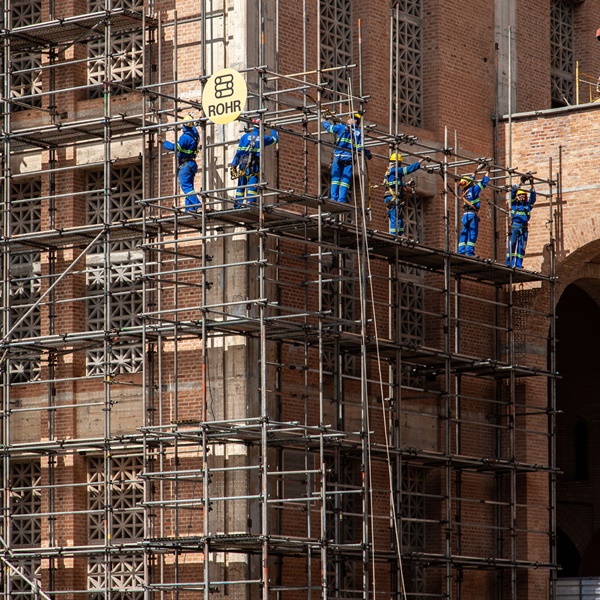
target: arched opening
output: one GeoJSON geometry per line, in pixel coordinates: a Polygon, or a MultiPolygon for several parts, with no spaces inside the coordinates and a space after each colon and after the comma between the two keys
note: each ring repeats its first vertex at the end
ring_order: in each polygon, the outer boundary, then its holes
{"type": "Polygon", "coordinates": [[[562,569],[559,573],[559,577],[577,577],[578,575],[581,561],[581,557],[575,545],[560,527],[557,531],[557,552],[558,562],[561,566],[562,569]]]}
{"type": "Polygon", "coordinates": [[[600,331],[600,306],[596,292],[599,282],[587,279],[575,282],[566,288],[557,304],[556,352],[557,370],[560,376],[556,386],[557,394],[557,466],[563,472],[558,476],[557,489],[557,499],[560,517],[558,524],[559,533],[557,543],[558,561],[562,568],[558,575],[562,577],[589,577],[600,576],[600,561],[592,559],[588,551],[600,534],[600,527],[596,526],[594,516],[600,509],[600,499],[594,491],[600,483],[600,465],[591,458],[599,455],[600,449],[598,442],[600,431],[600,347],[598,335],[600,331]],[[570,537],[565,534],[565,529],[570,532],[570,537]]]}

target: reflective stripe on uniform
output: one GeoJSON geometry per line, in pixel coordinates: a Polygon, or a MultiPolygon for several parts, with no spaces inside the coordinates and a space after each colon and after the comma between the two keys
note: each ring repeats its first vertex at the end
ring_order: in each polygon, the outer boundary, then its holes
{"type": "Polygon", "coordinates": [[[181,153],[192,155],[193,153],[195,156],[196,152],[196,149],[193,150],[189,149],[185,149],[180,146],[178,142],[177,145],[177,151],[181,153]]]}

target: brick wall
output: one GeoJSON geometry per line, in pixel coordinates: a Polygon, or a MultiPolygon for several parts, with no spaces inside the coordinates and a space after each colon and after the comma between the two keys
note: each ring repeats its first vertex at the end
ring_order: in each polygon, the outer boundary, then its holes
{"type": "MultiPolygon", "coordinates": [[[[11,417],[22,439],[46,438],[50,429],[58,439],[102,437],[105,421],[104,392],[110,390],[113,434],[132,434],[142,423],[201,419],[205,394],[211,419],[258,414],[257,355],[255,341],[214,339],[208,354],[208,389],[202,389],[201,341],[192,336],[176,348],[168,342],[162,348],[160,387],[153,388],[163,403],[143,415],[141,374],[110,384],[85,380],[85,351],[59,357],[55,372],[57,397],[69,403],[94,403],[96,407],[60,410],[60,415],[29,420],[11,417]]],[[[495,88],[494,5],[473,0],[423,0],[423,128],[406,128],[406,133],[439,146],[448,128],[449,144],[467,157],[493,156],[499,134],[499,164],[506,164],[506,125],[494,132],[495,88]]],[[[522,171],[537,170],[540,177],[547,177],[549,156],[553,159],[552,177],[558,166],[558,146],[562,147],[563,195],[555,216],[560,289],[590,270],[598,254],[599,225],[596,218],[596,157],[599,110],[594,107],[531,117],[516,117],[513,126],[513,165],[522,171]]],[[[368,360],[370,419],[375,443],[384,444],[383,432],[394,412],[382,413],[382,395],[402,399],[406,420],[393,426],[406,446],[442,455],[449,449],[476,459],[494,459],[497,442],[509,453],[510,415],[496,413],[496,384],[485,379],[457,377],[448,391],[439,375],[427,382],[429,394],[380,387],[377,382],[382,364],[386,378],[397,357],[368,360]],[[447,415],[444,394],[464,396],[447,415]],[[466,421],[457,438],[459,416],[466,421]]],[[[307,334],[307,344],[268,345],[268,407],[278,418],[317,427],[326,424],[356,432],[361,428],[360,385],[354,375],[327,374],[319,381],[317,339],[307,334]],[[320,392],[325,402],[320,412],[320,392]]],[[[502,503],[503,523],[509,521],[507,488],[485,473],[452,474],[451,492],[463,495],[459,506],[446,496],[442,469],[427,471],[428,511],[427,550],[442,553],[447,533],[454,553],[470,556],[509,557],[508,532],[502,545],[489,525],[496,518],[496,502],[502,503]]],[[[547,110],[550,102],[548,2],[518,2],[516,22],[518,111],[547,110]]],[[[362,19],[364,93],[370,96],[364,121],[381,129],[387,128],[389,100],[389,2],[381,0],[354,4],[354,59],[358,62],[357,19],[362,19]]],[[[166,26],[157,68],[164,80],[185,79],[176,93],[198,99],[201,89],[200,4],[195,0],[160,0],[155,6],[166,24],[172,24],[177,9],[177,57],[173,27],[166,26]]],[[[319,308],[315,243],[269,240],[269,292],[279,277],[286,280],[277,290],[282,306],[314,314],[319,308]]],[[[269,67],[284,73],[294,73],[316,69],[318,13],[316,0],[308,0],[305,24],[301,2],[279,2],[278,32],[270,20],[267,44],[280,43],[269,67]],[[308,44],[305,54],[301,49],[304,30],[308,44]]],[[[494,290],[466,282],[462,285],[460,352],[477,357],[495,357],[494,290]]],[[[265,152],[265,162],[277,162],[277,172],[270,166],[269,184],[318,195],[318,149],[290,132],[282,131],[278,152],[265,152]]],[[[547,478],[536,473],[520,476],[517,526],[532,530],[519,539],[518,558],[547,562],[547,478]]],[[[209,303],[255,299],[259,265],[229,267],[209,272],[209,303]]],[[[79,272],[56,290],[62,302],[53,323],[58,334],[86,329],[84,276],[79,272]]],[[[238,236],[205,246],[180,241],[181,266],[192,267],[206,250],[218,261],[254,258],[259,238],[238,236]]],[[[444,281],[439,275],[425,275],[425,343],[440,353],[444,352],[444,281]]],[[[418,182],[425,199],[424,240],[431,245],[443,245],[442,179],[421,170],[418,182]]],[[[196,273],[179,278],[177,294],[166,284],[161,301],[181,319],[199,322],[202,278],[196,273]]],[[[600,64],[599,48],[588,24],[600,20],[599,8],[585,2],[576,10],[577,52],[586,71],[595,72],[600,64]]],[[[378,321],[369,325],[369,335],[388,336],[390,309],[398,299],[389,297],[389,263],[380,261],[373,264],[373,309],[378,321]]],[[[238,2],[225,18],[213,15],[216,30],[224,29],[229,50],[221,56],[219,48],[209,48],[208,70],[227,65],[235,47],[255,57],[256,50],[243,31],[226,28],[246,10],[238,2]]],[[[217,167],[208,174],[217,187],[231,184],[226,171],[242,127],[239,122],[227,128],[207,128],[217,167]]],[[[547,272],[548,202],[541,197],[534,209],[526,267],[547,272]]],[[[373,471],[377,548],[387,548],[390,542],[387,468],[380,458],[373,471]]],[[[525,429],[543,430],[546,423],[537,416],[518,417],[517,459],[533,464],[546,462],[547,438],[526,436],[525,429]]],[[[492,258],[495,239],[503,257],[505,224],[501,217],[495,232],[486,201],[495,198],[489,189],[483,194],[478,254],[492,258]]],[[[287,506],[274,520],[288,535],[318,534],[318,513],[287,506]]],[[[85,90],[60,94],[54,100],[68,119],[101,115],[102,100],[87,100],[85,90]]],[[[464,573],[450,586],[465,598],[496,591],[496,573],[464,573]]],[[[55,215],[59,228],[85,224],[85,202],[80,195],[59,199],[55,215]]],[[[82,516],[65,515],[57,523],[56,544],[86,543],[86,522],[82,516]]],[[[60,483],[84,483],[86,475],[81,456],[68,464],[61,456],[54,468],[60,483]]],[[[259,530],[255,510],[238,501],[228,524],[232,531],[259,530]]],[[[522,405],[544,410],[547,391],[539,382],[526,383],[517,389],[522,405]]],[[[156,191],[166,195],[180,192],[174,178],[172,156],[163,157],[156,191]]],[[[57,175],[57,194],[86,191],[82,170],[57,175]]],[[[64,590],[84,585],[84,559],[76,559],[56,585],[64,590]]],[[[215,479],[211,493],[253,488],[257,482],[238,475],[215,479]]],[[[539,598],[545,593],[546,570],[519,581],[524,597],[539,598]]],[[[281,583],[293,585],[308,572],[303,559],[285,558],[281,583]]],[[[375,157],[369,165],[371,183],[380,183],[387,165],[388,149],[384,144],[373,148],[375,157]]],[[[58,71],[57,86],[83,85],[87,75],[80,63],[58,71]]],[[[85,508],[83,486],[71,492],[61,490],[56,502],[75,511],[85,508]]],[[[379,189],[372,191],[373,229],[386,230],[387,221],[379,189]]],[[[47,392],[39,387],[10,391],[14,400],[48,403],[47,392]]],[[[244,467],[250,459],[243,455],[211,457],[212,465],[244,467]]],[[[112,98],[115,112],[142,105],[138,94],[112,98]]],[[[426,590],[437,594],[446,586],[441,571],[430,568],[426,590]]],[[[14,125],[42,122],[48,116],[29,111],[14,115],[14,125]]],[[[56,153],[60,167],[76,166],[77,155],[70,148],[56,153]]],[[[78,253],[78,249],[58,253],[57,270],[64,270],[78,253]]],[[[60,17],[85,12],[86,2],[60,6],[60,17]]],[[[456,246],[457,213],[450,195],[451,250],[456,246]]],[[[194,557],[182,578],[201,578],[198,556],[194,557]]],[[[187,531],[198,535],[203,512],[196,521],[186,514],[187,531]]],[[[317,122],[294,128],[294,133],[316,135],[317,122]]],[[[306,98],[290,91],[285,101],[300,108],[306,98]]],[[[194,484],[183,484],[180,491],[185,498],[200,494],[194,484]]],[[[382,589],[388,588],[393,576],[378,566],[382,589]]],[[[186,457],[177,465],[181,470],[198,464],[197,457],[186,457]]],[[[211,517],[219,531],[226,518],[217,508],[211,517]]],[[[165,536],[176,530],[172,514],[165,516],[165,536]]],[[[545,357],[531,350],[528,359],[544,368],[545,357]]],[[[323,147],[322,176],[327,178],[329,149],[323,147]]],[[[548,301],[548,291],[534,292],[537,307],[548,301]]],[[[69,57],[84,58],[85,45],[76,45],[69,57]]],[[[256,316],[256,306],[248,302],[239,312],[256,316]]],[[[50,193],[49,177],[43,177],[43,195],[50,193]]],[[[542,325],[528,323],[543,340],[542,325]]],[[[583,519],[579,532],[597,523],[583,519]]],[[[358,92],[358,72],[353,70],[353,87],[358,92]]],[[[320,581],[317,566],[312,567],[313,582],[320,581]]],[[[43,168],[49,167],[49,154],[42,153],[43,168]]],[[[408,147],[402,149],[408,162],[414,160],[408,147]]],[[[51,218],[45,204],[43,218],[46,225],[51,218]]],[[[50,271],[48,256],[44,258],[44,275],[50,271]]],[[[587,540],[572,534],[582,549],[587,540]]],[[[175,131],[163,131],[167,139],[174,139],[175,131]]],[[[49,331],[45,308],[43,332],[49,331]]],[[[164,469],[175,466],[168,456],[164,469]]],[[[164,564],[168,578],[173,565],[164,564]]],[[[174,95],[174,85],[162,90],[174,95]]]]}
{"type": "MultiPolygon", "coordinates": [[[[549,272],[550,257],[547,251],[549,240],[549,222],[552,215],[556,254],[558,317],[557,339],[558,343],[557,368],[562,377],[557,383],[558,408],[562,411],[557,418],[557,445],[558,467],[564,474],[559,478],[558,507],[558,527],[564,531],[584,559],[582,570],[593,565],[593,536],[599,528],[593,517],[595,507],[594,494],[598,478],[591,463],[589,477],[581,481],[575,480],[575,424],[580,419],[588,429],[587,452],[594,453],[594,403],[588,400],[593,382],[590,378],[590,362],[594,363],[594,342],[587,332],[593,331],[597,320],[597,258],[600,247],[598,239],[600,233],[595,215],[598,202],[597,159],[594,150],[598,143],[597,129],[600,113],[596,105],[555,111],[529,117],[518,117],[513,129],[513,164],[521,170],[535,170],[544,177],[549,177],[551,159],[552,178],[560,178],[562,194],[557,195],[555,189],[551,207],[548,197],[541,197],[536,204],[532,217],[525,267],[549,272]]],[[[543,403],[547,390],[529,387],[528,402],[543,403]]],[[[537,303],[547,299],[548,290],[543,288],[535,292],[537,303]]],[[[543,338],[547,333],[547,329],[541,328],[538,332],[543,338]]],[[[589,571],[581,570],[580,575],[593,574],[589,571]]],[[[504,141],[508,132],[506,126],[503,133],[504,141]]],[[[547,192],[547,187],[541,186],[541,192],[547,192]]]]}

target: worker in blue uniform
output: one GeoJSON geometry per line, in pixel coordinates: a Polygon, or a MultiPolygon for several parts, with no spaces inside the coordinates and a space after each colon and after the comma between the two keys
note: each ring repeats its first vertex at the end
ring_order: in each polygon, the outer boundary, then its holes
{"type": "Polygon", "coordinates": [[[475,256],[475,246],[478,236],[479,218],[478,214],[480,207],[479,195],[489,182],[489,168],[483,178],[478,182],[475,177],[476,173],[461,178],[458,183],[460,191],[459,199],[463,200],[463,208],[462,227],[459,239],[458,248],[458,254],[463,254],[469,256],[475,256]]]}
{"type": "Polygon", "coordinates": [[[392,235],[403,235],[405,230],[404,227],[404,208],[406,201],[407,191],[407,184],[404,183],[403,178],[419,169],[425,159],[421,159],[406,167],[402,167],[402,157],[400,153],[395,152],[391,154],[389,165],[384,177],[383,183],[385,188],[384,197],[384,203],[388,213],[389,223],[389,233],[392,235]]]}
{"type": "Polygon", "coordinates": [[[353,152],[364,152],[367,159],[371,159],[372,155],[369,149],[363,149],[362,136],[360,128],[361,113],[354,113],[349,116],[345,125],[341,123],[333,124],[326,120],[322,124],[326,131],[336,136],[334,155],[331,171],[331,187],[330,196],[331,200],[346,204],[353,171],[353,152]]]}
{"type": "Polygon", "coordinates": [[[510,214],[511,228],[507,251],[506,264],[508,266],[519,268],[523,268],[523,261],[527,244],[528,236],[528,225],[530,218],[532,209],[536,201],[536,193],[533,182],[533,178],[529,176],[521,176],[521,184],[513,186],[511,190],[511,199],[510,214]],[[525,188],[528,181],[530,185],[529,191],[525,188]]]}
{"type": "Polygon", "coordinates": [[[167,140],[163,142],[164,148],[169,151],[177,150],[178,170],[178,178],[182,192],[186,194],[185,203],[187,212],[193,212],[201,207],[201,203],[198,197],[194,191],[194,180],[199,168],[195,160],[199,145],[199,134],[194,124],[194,120],[192,116],[188,114],[183,118],[183,129],[181,134],[178,139],[176,144],[167,140]]]}
{"type": "MultiPolygon", "coordinates": [[[[239,209],[246,199],[247,204],[255,204],[257,200],[257,185],[260,174],[260,153],[261,149],[259,128],[260,120],[256,118],[252,120],[253,126],[252,130],[242,135],[235,155],[231,164],[230,173],[232,179],[237,179],[236,201],[234,207],[239,209]]],[[[278,132],[272,129],[270,135],[264,134],[263,148],[278,143],[278,132]]]]}

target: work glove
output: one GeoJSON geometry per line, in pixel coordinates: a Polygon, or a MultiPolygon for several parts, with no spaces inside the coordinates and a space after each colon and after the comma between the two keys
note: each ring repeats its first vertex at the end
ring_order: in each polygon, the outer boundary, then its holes
{"type": "Polygon", "coordinates": [[[236,166],[231,166],[230,169],[230,175],[232,180],[235,179],[237,179],[239,176],[238,171],[236,166]]]}

